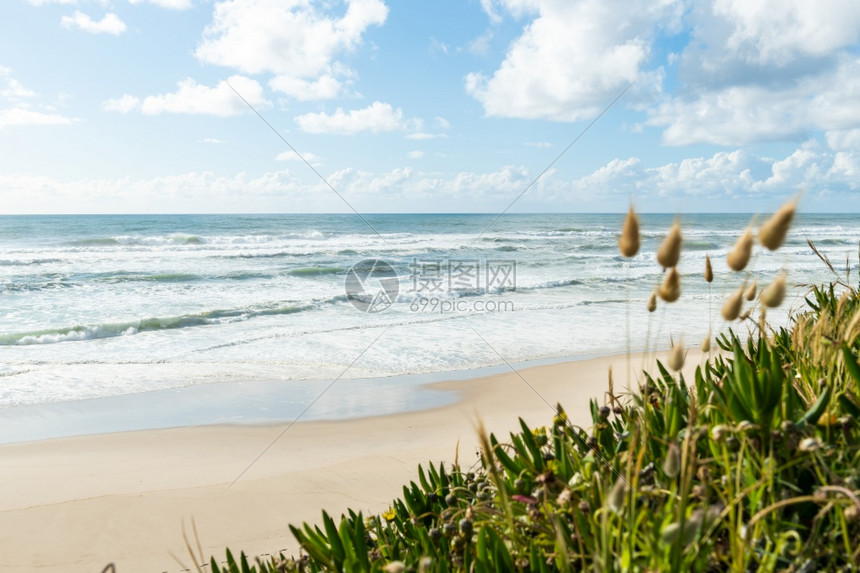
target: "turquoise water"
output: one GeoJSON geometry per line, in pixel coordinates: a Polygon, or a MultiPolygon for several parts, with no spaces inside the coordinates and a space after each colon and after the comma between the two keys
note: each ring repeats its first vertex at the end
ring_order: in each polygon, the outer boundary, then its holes
{"type": "MultiPolygon", "coordinates": [[[[683,299],[649,317],[644,303],[662,275],[653,253],[675,216],[646,214],[642,219],[643,248],[628,265],[617,253],[617,237],[623,216],[598,214],[507,214],[488,229],[495,215],[365,215],[366,222],[354,215],[0,216],[0,407],[9,408],[109,397],[229,382],[318,382],[461,370],[543,358],[614,353],[626,347],[626,319],[631,315],[630,347],[666,346],[670,334],[698,344],[711,328],[720,330],[719,300],[744,280],[727,271],[723,260],[739,232],[749,224],[750,215],[683,215],[685,246],[681,261],[683,299]],[[376,313],[362,312],[353,305],[344,287],[351,266],[365,259],[385,260],[398,276],[397,293],[376,313]],[[712,257],[716,274],[709,314],[708,288],[701,277],[706,252],[712,257]]],[[[801,215],[783,248],[775,253],[756,251],[750,277],[767,283],[782,267],[790,268],[789,281],[796,284],[829,281],[830,275],[805,242],[808,236],[844,271],[847,257],[856,278],[860,216],[801,215]]],[[[775,312],[770,318],[778,323],[785,316],[775,312]]]]}

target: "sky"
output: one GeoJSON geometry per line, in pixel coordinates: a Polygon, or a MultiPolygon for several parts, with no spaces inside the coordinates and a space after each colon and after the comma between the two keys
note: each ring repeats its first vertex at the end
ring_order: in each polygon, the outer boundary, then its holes
{"type": "Polygon", "coordinates": [[[2,0],[0,23],[0,213],[463,212],[624,212],[631,202],[642,212],[769,212],[793,196],[802,196],[800,209],[810,212],[860,212],[860,3],[855,0],[396,0],[2,0]]]}

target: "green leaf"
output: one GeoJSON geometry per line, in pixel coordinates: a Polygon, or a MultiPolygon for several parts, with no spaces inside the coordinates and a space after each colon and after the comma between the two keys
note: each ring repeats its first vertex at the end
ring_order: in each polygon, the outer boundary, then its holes
{"type": "Polygon", "coordinates": [[[847,343],[843,343],[842,347],[845,366],[846,366],[846,370],[854,379],[856,384],[860,384],[860,366],[847,343]]]}

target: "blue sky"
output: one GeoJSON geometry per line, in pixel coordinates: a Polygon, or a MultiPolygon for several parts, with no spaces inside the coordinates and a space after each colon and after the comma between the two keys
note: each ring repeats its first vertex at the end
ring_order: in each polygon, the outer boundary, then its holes
{"type": "Polygon", "coordinates": [[[768,211],[802,191],[802,210],[860,212],[860,3],[849,0],[718,0],[711,2],[619,0],[5,0],[0,25],[0,211],[8,213],[342,212],[350,210],[232,91],[237,90],[359,212],[497,212],[508,206],[627,86],[629,90],[513,205],[513,211],[625,211],[630,199],[641,211],[768,211]]]}

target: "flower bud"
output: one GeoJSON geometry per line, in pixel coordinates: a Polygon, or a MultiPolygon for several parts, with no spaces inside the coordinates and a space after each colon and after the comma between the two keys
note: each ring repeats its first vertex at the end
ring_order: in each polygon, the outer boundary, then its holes
{"type": "Polygon", "coordinates": [[[767,221],[761,227],[759,233],[759,242],[771,251],[777,250],[783,244],[795,213],[796,204],[796,200],[792,200],[785,204],[767,221]]]}
{"type": "Polygon", "coordinates": [[[734,247],[727,255],[727,263],[730,268],[735,271],[742,271],[747,265],[751,256],[753,242],[753,238],[749,226],[742,235],[738,239],[734,247]]]}
{"type": "Polygon", "coordinates": [[[633,257],[638,251],[640,247],[639,222],[631,204],[623,224],[621,236],[619,238],[619,250],[624,257],[633,257]]]}
{"type": "Polygon", "coordinates": [[[665,268],[671,268],[676,266],[679,260],[680,256],[682,242],[681,227],[676,218],[668,234],[659,248],[657,252],[657,259],[659,264],[665,268]]]}
{"type": "Polygon", "coordinates": [[[658,294],[665,302],[674,302],[679,298],[681,293],[680,288],[680,279],[679,275],[674,267],[672,267],[667,274],[658,290],[658,294]]]}

